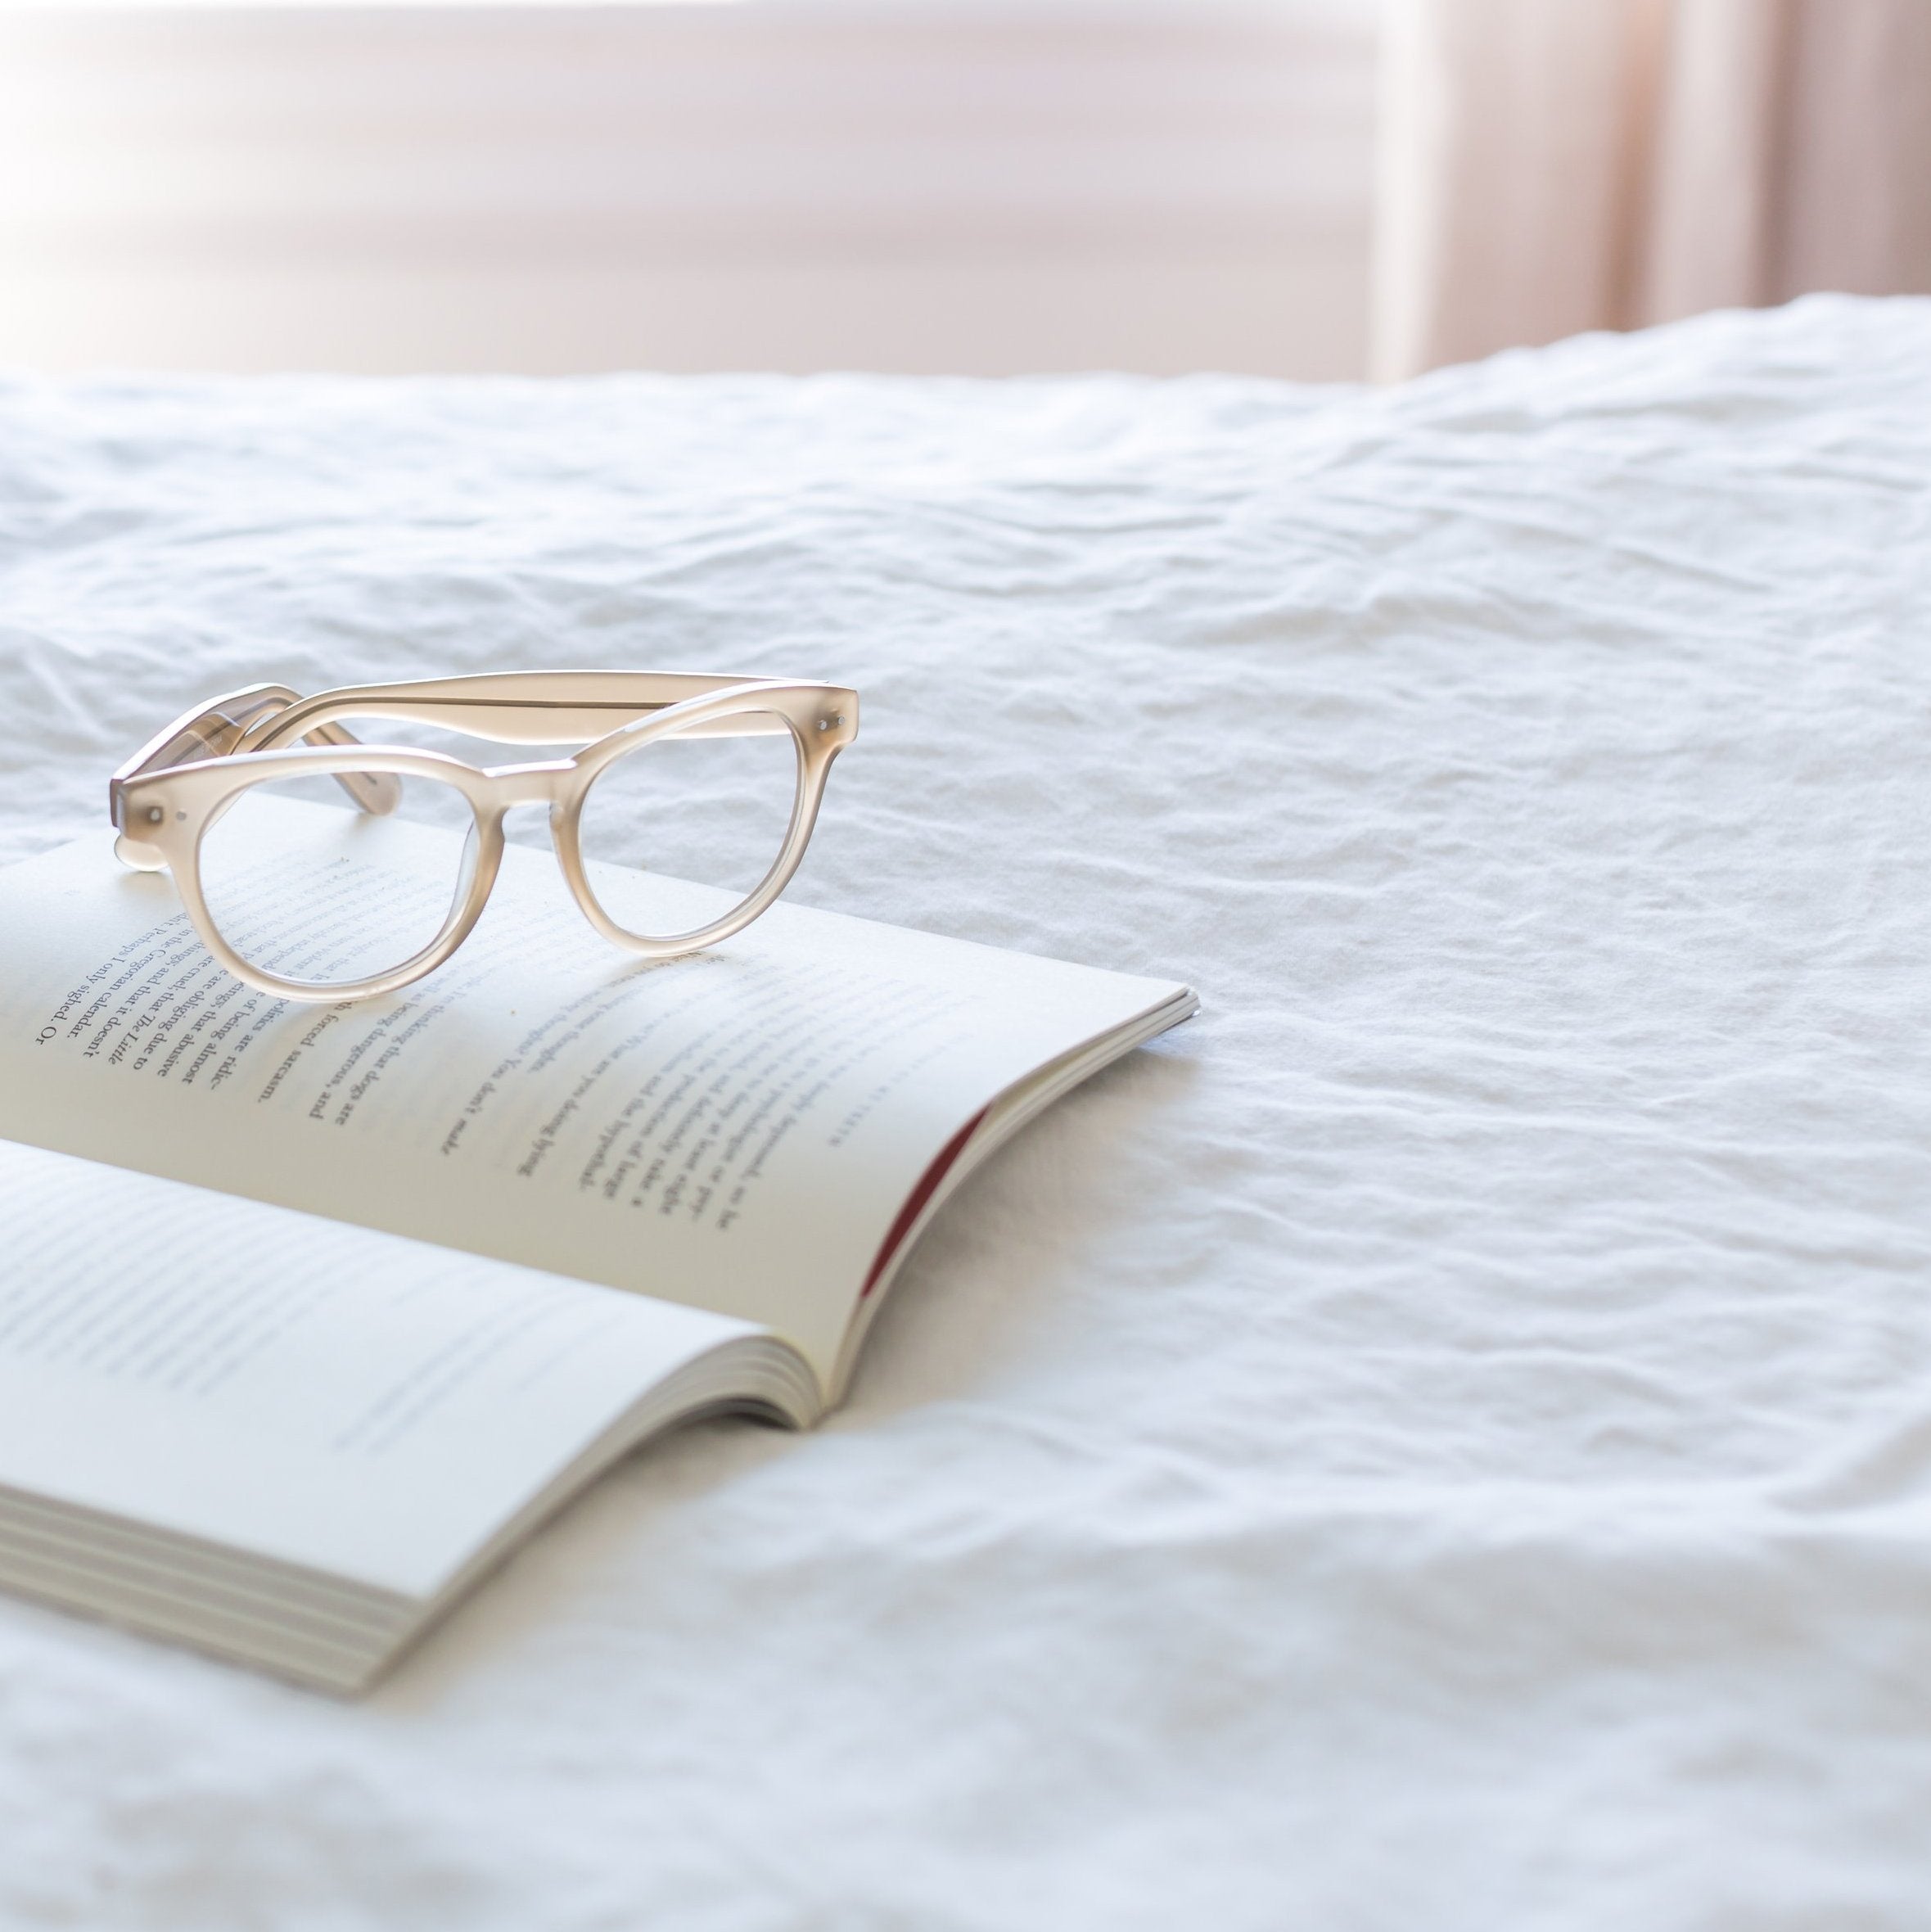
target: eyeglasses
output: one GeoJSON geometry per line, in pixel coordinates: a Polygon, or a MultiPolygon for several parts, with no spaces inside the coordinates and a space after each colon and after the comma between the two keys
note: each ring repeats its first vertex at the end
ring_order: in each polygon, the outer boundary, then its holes
{"type": "Polygon", "coordinates": [[[332,1002],[383,995],[412,983],[445,962],[475,928],[504,855],[504,814],[517,805],[547,806],[554,849],[568,887],[590,924],[611,942],[649,959],[688,955],[738,932],[774,904],[793,875],[808,845],[832,761],[856,736],[859,702],[852,689],[800,680],[635,672],[576,671],[477,675],[340,688],[305,698],[284,685],[259,684],[214,699],[173,723],[114,774],[109,790],[119,857],[137,870],[170,871],[188,917],[217,962],[248,986],[287,1000],[332,1002]],[[515,746],[584,745],[562,759],[480,768],[440,752],[362,743],[339,721],[346,717],[404,722],[515,746]]]}

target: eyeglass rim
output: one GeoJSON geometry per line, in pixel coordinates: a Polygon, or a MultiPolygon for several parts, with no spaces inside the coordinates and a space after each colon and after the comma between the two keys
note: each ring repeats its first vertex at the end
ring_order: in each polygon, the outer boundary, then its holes
{"type": "MultiPolygon", "coordinates": [[[[856,691],[813,680],[735,678],[688,697],[657,705],[562,759],[484,768],[441,752],[351,743],[233,752],[116,777],[114,802],[123,858],[141,869],[168,869],[195,929],[225,971],[255,990],[296,1002],[331,1004],[379,996],[412,984],[443,964],[472,932],[495,885],[505,847],[503,817],[515,804],[547,804],[554,849],[572,896],[599,935],[635,956],[656,960],[684,956],[729,937],[756,920],[781,896],[809,847],[830,765],[857,734],[856,691]],[[199,869],[202,840],[235,797],[274,778],[356,772],[419,777],[452,785],[469,802],[477,844],[467,887],[458,886],[443,927],[426,946],[395,968],[358,981],[323,983],[285,978],[250,963],[227,941],[207,904],[199,869]],[[580,818],[590,788],[611,763],[652,741],[749,712],[774,714],[788,728],[798,760],[791,818],[778,855],[760,883],[724,917],[684,935],[638,935],[616,922],[598,896],[582,855],[580,818]]],[[[350,687],[302,702],[313,729],[319,714],[369,715],[353,708],[386,691],[398,704],[433,685],[477,684],[481,679],[453,679],[409,687],[350,687]]],[[[559,678],[655,679],[661,684],[680,674],[491,674],[522,684],[559,678]]],[[[454,698],[444,689],[421,702],[434,707],[476,702],[454,698]]]]}

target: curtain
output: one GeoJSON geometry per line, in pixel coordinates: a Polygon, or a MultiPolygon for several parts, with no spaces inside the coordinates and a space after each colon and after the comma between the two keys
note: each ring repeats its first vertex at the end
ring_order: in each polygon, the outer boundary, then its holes
{"type": "Polygon", "coordinates": [[[1371,362],[1383,380],[1590,328],[1637,327],[1719,306],[1771,304],[1816,287],[1871,293],[1931,291],[1931,0],[1389,0],[1384,56],[1371,362]]]}

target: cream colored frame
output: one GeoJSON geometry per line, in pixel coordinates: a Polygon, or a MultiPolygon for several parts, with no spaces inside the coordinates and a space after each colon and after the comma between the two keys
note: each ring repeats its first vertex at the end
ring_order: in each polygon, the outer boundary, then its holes
{"type": "Polygon", "coordinates": [[[556,853],[569,887],[591,924],[611,942],[650,959],[681,956],[729,937],[764,913],[788,884],[810,841],[831,763],[857,734],[857,693],[819,682],[611,670],[481,675],[335,689],[304,698],[286,687],[264,684],[226,695],[178,720],[128,761],[110,782],[111,810],[123,861],[140,870],[169,870],[195,929],[223,968],[252,988],[287,1000],[323,1004],[382,995],[404,987],[444,964],[472,931],[493,888],[504,851],[503,816],[515,805],[547,805],[556,853]],[[472,861],[436,938],[408,961],[381,975],[331,986],[283,978],[252,966],[230,947],[210,914],[202,892],[198,862],[202,837],[238,795],[263,779],[335,775],[362,810],[378,815],[395,810],[405,776],[440,780],[462,793],[471,808],[476,837],[472,861]],[[594,780],[615,760],[650,741],[670,736],[773,734],[787,729],[796,744],[797,780],[787,837],[770,870],[742,903],[714,923],[674,937],[644,937],[620,927],[598,901],[580,854],[582,806],[594,780]],[[591,742],[566,759],[481,769],[440,752],[359,743],[337,720],[347,717],[416,723],[511,745],[591,742]]]}

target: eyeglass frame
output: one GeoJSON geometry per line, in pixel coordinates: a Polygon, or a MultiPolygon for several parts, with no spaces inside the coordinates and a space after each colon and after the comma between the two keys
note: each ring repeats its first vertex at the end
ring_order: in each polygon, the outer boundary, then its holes
{"type": "Polygon", "coordinates": [[[649,960],[684,957],[742,931],[774,903],[796,871],[814,829],[830,765],[858,733],[857,692],[814,681],[720,675],[582,670],[483,674],[331,689],[305,698],[288,686],[262,684],[222,695],[183,715],[124,762],[109,781],[110,810],[120,860],[137,871],[168,871],[195,930],[221,967],[251,989],[291,1001],[323,1004],[380,996],[413,984],[446,962],[473,931],[495,884],[505,849],[503,817],[516,805],[547,805],[553,847],[569,890],[593,928],[611,943],[649,960]],[[400,779],[413,776],[449,784],[469,803],[476,845],[435,938],[399,966],[361,980],[327,984],[286,978],[253,965],[231,946],[209,910],[201,885],[199,853],[205,834],[239,795],[269,779],[335,776],[362,812],[386,816],[401,800],[400,779]],[[580,815],[591,788],[607,767],[638,747],[666,737],[776,735],[775,730],[736,723],[755,714],[778,717],[793,738],[798,761],[791,820],[779,854],[760,883],[724,917],[684,934],[649,938],[620,926],[598,899],[581,853],[580,815]],[[441,752],[361,743],[336,720],[345,717],[417,723],[509,745],[588,742],[567,758],[482,768],[441,752]]]}

